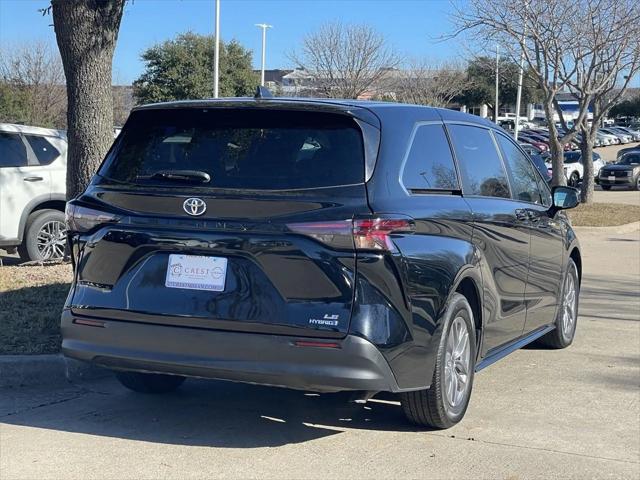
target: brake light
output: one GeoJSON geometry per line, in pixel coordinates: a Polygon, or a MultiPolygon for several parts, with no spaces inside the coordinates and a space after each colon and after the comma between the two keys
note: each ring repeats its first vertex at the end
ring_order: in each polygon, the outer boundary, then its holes
{"type": "Polygon", "coordinates": [[[79,206],[71,202],[66,204],[65,217],[67,229],[70,232],[76,232],[80,233],[88,231],[99,225],[106,223],[114,223],[120,220],[120,216],[110,213],[93,209],[87,207],[79,206]]]}
{"type": "Polygon", "coordinates": [[[397,251],[390,236],[395,233],[413,233],[415,229],[415,222],[409,218],[374,218],[372,219],[359,219],[330,222],[311,222],[288,224],[288,228],[294,232],[309,236],[323,243],[345,248],[354,247],[358,250],[372,250],[397,251]]]}
{"type": "Polygon", "coordinates": [[[382,250],[395,251],[396,249],[391,239],[390,235],[394,233],[412,233],[415,228],[414,222],[407,219],[397,219],[378,218],[374,219],[364,219],[354,220],[353,225],[353,236],[356,249],[361,250],[382,250]]]}

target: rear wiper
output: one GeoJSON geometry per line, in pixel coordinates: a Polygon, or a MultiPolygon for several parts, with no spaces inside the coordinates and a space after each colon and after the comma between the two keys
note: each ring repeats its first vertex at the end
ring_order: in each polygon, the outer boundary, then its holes
{"type": "Polygon", "coordinates": [[[208,183],[211,179],[209,174],[203,171],[193,170],[159,170],[148,176],[139,176],[138,178],[160,179],[174,181],[182,181],[198,183],[208,183]]]}

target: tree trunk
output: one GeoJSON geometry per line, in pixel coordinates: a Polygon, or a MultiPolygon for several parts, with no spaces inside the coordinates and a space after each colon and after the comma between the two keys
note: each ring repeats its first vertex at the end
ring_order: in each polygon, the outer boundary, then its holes
{"type": "Polygon", "coordinates": [[[564,173],[564,152],[563,147],[558,138],[558,132],[554,122],[554,116],[553,97],[550,101],[545,101],[544,105],[545,113],[548,122],[549,132],[549,146],[552,159],[552,186],[566,185],[566,179],[564,173]]]}
{"type": "Polygon", "coordinates": [[[596,135],[593,128],[583,128],[581,130],[581,140],[580,144],[581,152],[581,160],[583,167],[583,175],[581,189],[581,203],[592,203],[594,194],[594,171],[592,155],[593,155],[593,147],[596,135]]]}
{"type": "Polygon", "coordinates": [[[51,0],[55,33],[65,72],[68,104],[67,116],[68,126],[67,136],[69,144],[67,156],[67,199],[74,198],[84,190],[113,141],[112,60],[124,6],[125,0],[51,0]]]}

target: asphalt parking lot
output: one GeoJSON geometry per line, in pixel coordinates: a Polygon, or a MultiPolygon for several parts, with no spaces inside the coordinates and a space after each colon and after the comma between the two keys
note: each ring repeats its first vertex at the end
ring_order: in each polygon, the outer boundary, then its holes
{"type": "Polygon", "coordinates": [[[0,392],[0,475],[2,479],[63,478],[83,479],[222,478],[375,478],[405,477],[442,478],[640,478],[640,233],[598,233],[586,229],[580,233],[585,251],[581,312],[575,344],[563,352],[531,348],[519,351],[477,375],[470,408],[463,422],[448,431],[426,431],[407,425],[395,397],[386,394],[362,406],[347,403],[344,395],[314,395],[280,389],[222,382],[188,381],[180,391],[166,396],[143,396],[126,391],[110,378],[77,385],[14,389],[0,392]]]}

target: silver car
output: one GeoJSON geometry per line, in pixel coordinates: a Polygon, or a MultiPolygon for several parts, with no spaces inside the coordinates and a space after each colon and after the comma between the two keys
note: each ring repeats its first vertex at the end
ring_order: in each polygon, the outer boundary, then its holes
{"type": "Polygon", "coordinates": [[[619,138],[620,142],[620,143],[625,144],[629,143],[633,141],[633,137],[630,134],[618,131],[613,127],[609,127],[611,128],[606,128],[600,129],[606,133],[613,135],[619,138]]]}
{"type": "Polygon", "coordinates": [[[614,144],[615,142],[614,137],[610,135],[605,134],[602,132],[598,131],[596,135],[596,137],[600,142],[602,146],[609,146],[614,144]]]}
{"type": "Polygon", "coordinates": [[[612,127],[613,130],[619,131],[624,134],[627,134],[631,136],[633,141],[640,141],[640,131],[636,130],[626,127],[621,126],[612,127]]]}

